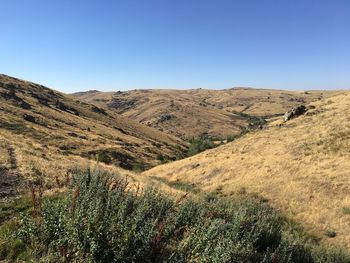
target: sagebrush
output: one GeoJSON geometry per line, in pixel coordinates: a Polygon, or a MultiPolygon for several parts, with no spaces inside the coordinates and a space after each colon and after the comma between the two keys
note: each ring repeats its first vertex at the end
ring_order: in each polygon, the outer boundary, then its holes
{"type": "MultiPolygon", "coordinates": [[[[2,246],[7,242],[16,242],[16,249],[26,250],[32,261],[53,262],[272,262],[350,262],[350,257],[345,252],[339,251],[326,252],[307,243],[296,234],[288,230],[285,219],[267,205],[253,199],[235,200],[213,197],[185,197],[175,200],[152,188],[142,189],[130,186],[127,181],[88,170],[84,172],[75,172],[67,190],[61,198],[44,198],[39,207],[30,213],[23,213],[14,233],[2,246]]],[[[2,252],[2,257],[16,257],[16,253],[2,252]]]]}

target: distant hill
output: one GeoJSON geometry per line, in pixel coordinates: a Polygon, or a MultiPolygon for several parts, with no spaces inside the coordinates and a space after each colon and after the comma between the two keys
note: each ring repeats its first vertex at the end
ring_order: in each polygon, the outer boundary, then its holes
{"type": "MultiPolygon", "coordinates": [[[[277,120],[271,123],[265,129],[249,133],[232,142],[186,159],[159,166],[147,171],[143,175],[156,178],[171,185],[180,184],[190,185],[194,188],[213,192],[227,196],[237,193],[242,194],[257,194],[268,200],[270,204],[279,209],[314,232],[317,238],[328,244],[339,243],[350,248],[350,175],[350,91],[321,101],[314,102],[306,114],[288,121],[277,120]]],[[[309,95],[301,94],[302,98],[309,95]]]]}
{"type": "Polygon", "coordinates": [[[302,104],[306,104],[335,94],[335,92],[325,91],[291,91],[245,88],[234,88],[225,90],[207,90],[203,89],[185,90],[135,90],[123,92],[79,92],[72,95],[80,99],[109,109],[123,116],[184,139],[194,136],[198,136],[205,133],[213,137],[225,137],[230,135],[239,133],[243,128],[259,124],[259,118],[267,119],[284,113],[293,107],[302,104]]]}

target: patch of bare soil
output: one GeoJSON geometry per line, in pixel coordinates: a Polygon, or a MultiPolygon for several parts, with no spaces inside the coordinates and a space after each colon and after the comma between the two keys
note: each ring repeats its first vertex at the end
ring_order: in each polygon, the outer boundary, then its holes
{"type": "Polygon", "coordinates": [[[19,194],[19,189],[23,181],[23,179],[17,169],[17,162],[15,150],[12,146],[5,141],[0,141],[0,147],[3,147],[8,156],[8,164],[0,164],[0,202],[5,202],[14,198],[19,194]]]}

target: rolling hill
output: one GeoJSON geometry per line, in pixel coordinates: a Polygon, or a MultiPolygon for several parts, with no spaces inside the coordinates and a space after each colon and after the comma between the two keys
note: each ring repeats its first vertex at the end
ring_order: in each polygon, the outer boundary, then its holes
{"type": "Polygon", "coordinates": [[[61,177],[70,169],[80,163],[86,163],[90,160],[98,161],[111,166],[107,169],[115,169],[115,166],[126,169],[143,170],[161,163],[160,157],[170,159],[181,158],[186,147],[186,143],[179,139],[154,129],[130,120],[115,113],[84,102],[79,101],[71,97],[38,84],[21,80],[4,75],[0,75],[0,166],[1,174],[7,178],[1,182],[1,196],[12,195],[12,185],[16,185],[21,178],[28,179],[34,177],[38,180],[46,180],[43,175],[50,178],[61,177]]]}
{"type": "Polygon", "coordinates": [[[279,120],[270,123],[266,128],[249,133],[232,142],[186,159],[167,164],[161,165],[143,173],[144,176],[148,176],[171,185],[179,184],[188,185],[195,189],[210,191],[227,196],[238,194],[242,195],[251,194],[258,195],[265,199],[276,208],[281,210],[288,216],[303,224],[323,242],[327,244],[339,243],[350,248],[350,176],[350,92],[312,103],[311,109],[304,115],[286,122],[279,120]]]}
{"type": "Polygon", "coordinates": [[[223,138],[227,136],[239,133],[243,128],[251,126],[258,126],[263,123],[263,119],[266,119],[283,114],[288,110],[295,106],[309,103],[332,95],[336,92],[314,91],[290,91],[244,88],[234,88],[225,90],[207,90],[203,89],[185,90],[135,90],[123,92],[100,92],[95,90],[86,92],[81,92],[73,94],[77,98],[109,109],[131,119],[184,139],[194,136],[198,136],[204,133],[212,137],[216,137],[223,138]]]}
{"type": "Polygon", "coordinates": [[[0,74],[0,172],[2,179],[0,186],[0,196],[3,200],[18,193],[14,189],[23,184],[41,185],[46,189],[55,189],[76,166],[95,166],[98,160],[100,169],[127,176],[129,180],[143,185],[151,183],[155,186],[178,195],[184,191],[196,193],[203,191],[225,196],[256,195],[267,201],[274,207],[315,233],[316,238],[327,244],[341,244],[349,247],[350,241],[350,201],[349,197],[350,143],[350,92],[298,92],[246,89],[241,88],[221,91],[196,90],[186,91],[172,91],[158,90],[105,93],[94,91],[69,96],[34,83],[0,74]],[[262,129],[254,130],[232,142],[179,161],[159,165],[164,159],[173,160],[185,157],[184,153],[188,145],[174,134],[184,138],[206,132],[213,136],[222,136],[237,132],[258,117],[271,120],[262,129]],[[306,114],[284,123],[279,115],[294,106],[312,102],[306,114]],[[140,174],[125,169],[138,171],[153,168],[140,174]],[[163,117],[170,113],[176,117],[163,117]],[[144,125],[139,122],[153,126],[157,129],[144,125]],[[166,133],[156,130],[163,129],[166,133]],[[135,101],[130,103],[132,97],[135,101]]]}

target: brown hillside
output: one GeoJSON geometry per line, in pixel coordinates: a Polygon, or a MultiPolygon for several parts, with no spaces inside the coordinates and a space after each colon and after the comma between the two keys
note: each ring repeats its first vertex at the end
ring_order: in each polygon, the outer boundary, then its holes
{"type": "Polygon", "coordinates": [[[17,79],[4,75],[0,75],[0,168],[8,174],[6,164],[10,163],[9,151],[17,155],[16,161],[22,173],[27,173],[31,170],[40,169],[46,173],[62,175],[61,171],[65,170],[69,164],[74,165],[78,159],[80,163],[89,159],[95,160],[129,169],[139,169],[152,167],[160,163],[160,156],[170,159],[177,159],[186,148],[186,144],[181,140],[149,127],[127,119],[115,113],[75,99],[63,94],[40,85],[17,79]]]}
{"type": "Polygon", "coordinates": [[[226,90],[206,90],[202,89],[188,90],[137,90],[122,92],[101,92],[95,91],[81,92],[72,94],[80,99],[100,106],[107,107],[124,116],[178,137],[185,138],[193,136],[198,136],[203,133],[207,133],[212,136],[224,137],[241,132],[241,128],[246,127],[257,122],[248,115],[266,118],[282,114],[293,107],[298,105],[307,103],[327,97],[333,94],[333,92],[311,91],[307,92],[299,91],[289,91],[241,88],[235,88],[226,90]]]}
{"type": "Polygon", "coordinates": [[[238,193],[256,193],[269,200],[272,205],[278,208],[297,221],[302,223],[316,234],[326,243],[340,243],[350,248],[350,148],[350,92],[313,103],[315,109],[310,110],[307,114],[284,123],[276,120],[263,130],[250,133],[233,142],[186,159],[156,167],[144,173],[145,176],[159,177],[163,180],[186,182],[207,191],[214,191],[227,195],[238,193]],[[335,231],[337,237],[331,238],[326,235],[327,231],[335,231]]]}

